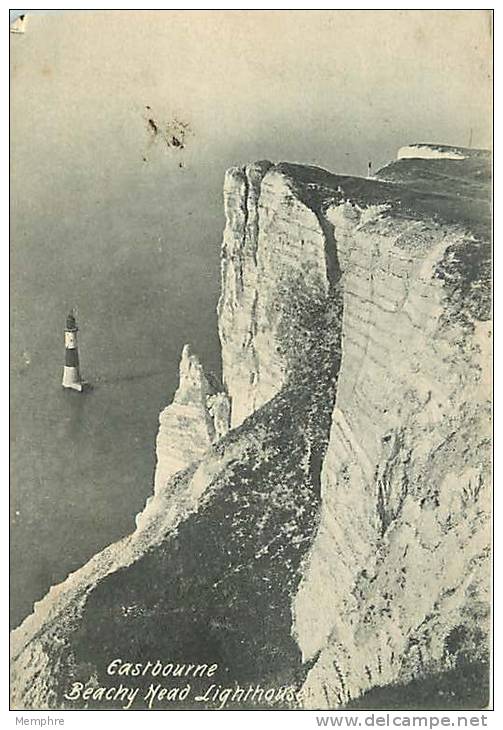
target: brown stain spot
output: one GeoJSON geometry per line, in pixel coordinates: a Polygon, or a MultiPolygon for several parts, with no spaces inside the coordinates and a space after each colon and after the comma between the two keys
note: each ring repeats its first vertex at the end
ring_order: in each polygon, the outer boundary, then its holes
{"type": "MultiPolygon", "coordinates": [[[[187,138],[193,134],[189,124],[175,117],[169,121],[161,121],[153,115],[151,107],[147,105],[145,108],[145,119],[150,138],[151,143],[159,139],[167,149],[183,150],[186,146],[187,138]]],[[[180,163],[180,167],[184,166],[180,163]]]]}
{"type": "Polygon", "coordinates": [[[53,75],[53,71],[51,67],[47,64],[44,64],[41,69],[41,75],[48,78],[52,76],[53,75]]]}

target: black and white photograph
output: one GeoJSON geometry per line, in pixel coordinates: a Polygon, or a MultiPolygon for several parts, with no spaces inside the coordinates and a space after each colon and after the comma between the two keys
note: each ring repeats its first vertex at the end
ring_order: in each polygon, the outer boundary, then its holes
{"type": "Polygon", "coordinates": [[[10,628],[10,711],[29,711],[168,711],[467,712],[492,710],[492,253],[493,13],[491,9],[259,10],[38,10],[10,10],[10,628]]]}

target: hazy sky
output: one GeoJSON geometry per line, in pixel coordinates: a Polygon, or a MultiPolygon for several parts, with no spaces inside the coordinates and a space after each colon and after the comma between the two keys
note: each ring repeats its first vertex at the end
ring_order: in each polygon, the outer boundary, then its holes
{"type": "Polygon", "coordinates": [[[195,134],[194,155],[214,159],[233,146],[238,161],[245,162],[250,156],[313,160],[330,167],[353,167],[357,173],[368,156],[386,160],[403,143],[422,140],[467,145],[473,128],[473,145],[486,146],[490,143],[490,15],[484,11],[275,11],[182,12],[151,11],[99,12],[31,16],[25,36],[12,36],[12,59],[14,142],[21,136],[37,145],[37,154],[55,154],[55,163],[71,154],[85,167],[96,164],[95,154],[107,165],[120,158],[125,165],[141,156],[145,135],[142,111],[147,103],[159,117],[168,119],[175,113],[192,125],[195,134]]]}

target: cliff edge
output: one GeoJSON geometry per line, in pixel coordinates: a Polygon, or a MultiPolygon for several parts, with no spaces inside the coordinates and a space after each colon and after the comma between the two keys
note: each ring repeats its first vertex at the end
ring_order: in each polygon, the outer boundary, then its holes
{"type": "MultiPolygon", "coordinates": [[[[218,665],[214,687],[259,686],[270,695],[229,697],[227,707],[322,709],[347,706],[483,707],[488,701],[490,530],[490,156],[485,151],[417,144],[401,150],[398,159],[370,179],[334,175],[320,168],[264,161],[227,171],[224,187],[226,222],[222,251],[222,289],[218,310],[224,384],[214,383],[188,348],[182,353],[179,390],[160,418],[155,488],[132,535],[107,548],[49,592],[12,636],[12,707],[28,709],[128,706],[123,697],[98,691],[119,682],[106,669],[117,656],[132,664],[158,660],[218,665]],[[79,682],[88,694],[72,695],[72,687],[79,682]],[[476,677],[467,690],[460,678],[476,677]],[[287,694],[273,694],[280,687],[292,688],[287,694]]],[[[221,699],[204,695],[208,682],[198,677],[182,700],[179,693],[155,708],[221,707],[221,699]]],[[[128,687],[139,689],[129,706],[141,710],[146,676],[127,676],[128,687]]],[[[187,680],[170,678],[170,687],[185,688],[187,680]]]]}

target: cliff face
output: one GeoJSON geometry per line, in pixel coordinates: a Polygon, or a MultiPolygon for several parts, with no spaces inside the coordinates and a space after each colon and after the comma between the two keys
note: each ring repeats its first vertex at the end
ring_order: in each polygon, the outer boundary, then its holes
{"type": "Polygon", "coordinates": [[[199,361],[187,345],[183,348],[179,369],[179,385],[172,403],[161,412],[159,420],[159,428],[156,445],[157,462],[155,475],[154,492],[162,491],[170,477],[201,458],[213,442],[225,435],[229,428],[230,404],[226,393],[216,391],[215,386],[210,384],[199,361]]]}
{"type": "Polygon", "coordinates": [[[487,660],[488,611],[489,479],[489,396],[488,322],[466,316],[466,307],[477,286],[458,299],[446,283],[445,268],[479,244],[468,232],[425,221],[406,222],[379,216],[378,211],[358,210],[345,203],[329,208],[327,216],[333,222],[344,279],[343,355],[327,455],[323,466],[321,523],[295,605],[295,630],[305,659],[318,657],[305,682],[309,706],[343,704],[369,688],[452,667],[465,655],[487,660]]]}
{"type": "MultiPolygon", "coordinates": [[[[219,320],[225,393],[209,382],[196,358],[184,349],[175,401],[161,414],[155,491],[131,536],[104,551],[48,594],[13,636],[13,702],[15,707],[104,706],[103,702],[69,702],[64,695],[73,680],[97,687],[111,682],[104,669],[113,657],[218,662],[220,684],[293,685],[303,693],[295,702],[309,709],[344,705],[379,687],[401,686],[402,700],[417,682],[478,668],[483,684],[472,702],[483,705],[488,680],[490,383],[489,362],[490,247],[488,198],[489,160],[487,153],[415,145],[371,180],[336,176],[316,168],[263,162],[227,172],[224,190],[226,221],[222,254],[222,285],[219,320]]],[[[460,706],[471,700],[449,689],[449,697],[436,696],[438,706],[460,706]]]]}
{"type": "Polygon", "coordinates": [[[309,330],[313,322],[301,322],[298,316],[301,309],[320,307],[338,276],[336,251],[327,240],[317,215],[296,193],[293,181],[278,167],[273,167],[266,161],[240,169],[230,169],[226,175],[224,190],[226,221],[222,251],[222,293],[218,308],[224,382],[232,402],[232,425],[236,426],[270,399],[301,370],[314,367],[302,345],[302,339],[308,340],[314,336],[309,330]]]}

